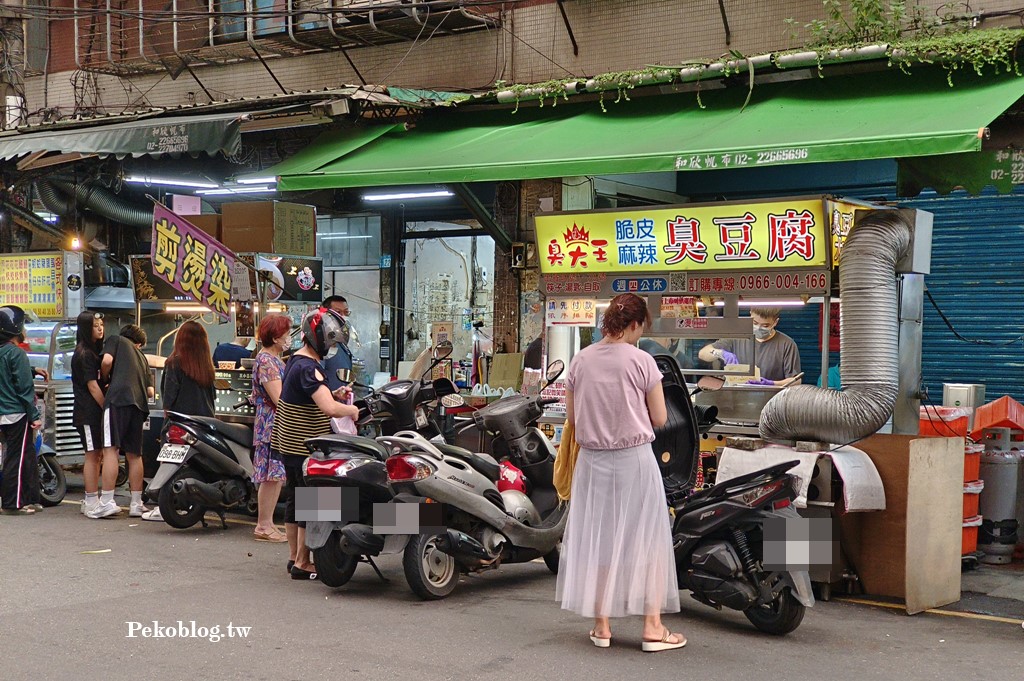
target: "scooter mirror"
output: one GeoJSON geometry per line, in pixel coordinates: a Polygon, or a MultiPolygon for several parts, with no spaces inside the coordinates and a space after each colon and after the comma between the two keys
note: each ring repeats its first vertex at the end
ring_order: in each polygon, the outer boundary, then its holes
{"type": "Polygon", "coordinates": [[[433,351],[433,357],[436,359],[443,359],[449,357],[453,352],[453,344],[449,341],[442,341],[436,345],[433,351]]]}
{"type": "Polygon", "coordinates": [[[445,395],[441,400],[442,405],[447,408],[453,408],[462,406],[466,403],[464,399],[460,394],[456,393],[455,394],[445,395]]]}
{"type": "Polygon", "coordinates": [[[707,375],[700,378],[696,384],[699,390],[709,392],[719,391],[725,384],[725,379],[721,376],[717,376],[707,375]]]}
{"type": "Polygon", "coordinates": [[[351,369],[340,368],[336,370],[336,375],[337,379],[343,383],[352,383],[352,373],[353,373],[351,369]]]}
{"type": "Polygon", "coordinates": [[[559,359],[554,361],[548,365],[546,373],[546,380],[548,384],[553,382],[561,375],[564,370],[565,365],[563,361],[559,359]]]}

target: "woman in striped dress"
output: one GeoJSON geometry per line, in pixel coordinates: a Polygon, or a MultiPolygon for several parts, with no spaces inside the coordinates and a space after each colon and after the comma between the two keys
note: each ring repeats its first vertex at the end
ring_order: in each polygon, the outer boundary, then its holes
{"type": "Polygon", "coordinates": [[[336,417],[358,417],[358,407],[342,403],[351,389],[344,387],[332,393],[326,383],[322,361],[339,351],[347,352],[348,328],[343,318],[335,312],[320,308],[306,315],[301,325],[303,346],[289,360],[282,377],[281,391],[272,428],[270,446],[275,455],[283,461],[286,475],[286,486],[290,492],[286,505],[285,524],[290,556],[288,568],[292,579],[309,580],[318,579],[303,537],[305,522],[295,522],[295,488],[303,486],[302,466],[308,455],[304,442],[308,438],[331,433],[330,419],[336,417]]]}

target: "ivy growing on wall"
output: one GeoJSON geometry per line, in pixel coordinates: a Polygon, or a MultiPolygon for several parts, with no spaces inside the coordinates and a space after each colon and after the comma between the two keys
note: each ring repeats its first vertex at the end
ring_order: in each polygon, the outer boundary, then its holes
{"type": "Polygon", "coordinates": [[[913,63],[940,64],[946,69],[948,82],[952,87],[954,73],[963,68],[970,68],[980,75],[987,66],[997,71],[1021,73],[1016,58],[1016,48],[1022,37],[1021,30],[1008,28],[976,29],[976,20],[968,2],[949,2],[932,12],[920,4],[894,0],[823,0],[825,17],[802,25],[791,19],[786,20],[792,31],[791,38],[798,38],[802,30],[809,40],[804,50],[811,49],[819,54],[819,70],[822,56],[836,50],[853,49],[870,45],[885,45],[889,63],[907,72],[913,63]]]}
{"type": "MultiPolygon", "coordinates": [[[[788,18],[792,41],[801,41],[802,46],[770,55],[780,69],[778,58],[786,54],[816,52],[819,74],[827,61],[843,61],[843,56],[835,57],[833,53],[870,46],[883,46],[890,65],[909,73],[913,64],[939,64],[946,70],[949,86],[954,86],[954,74],[961,69],[971,69],[980,75],[987,68],[1022,75],[1015,51],[1024,34],[1019,28],[979,29],[968,2],[950,2],[934,11],[919,4],[896,0],[823,0],[824,17],[803,24],[788,18]]],[[[736,51],[731,51],[714,60],[691,62],[671,66],[649,65],[639,69],[601,74],[590,79],[593,89],[599,90],[601,110],[606,110],[606,101],[614,96],[613,102],[630,101],[629,92],[637,87],[654,83],[669,84],[680,80],[679,71],[689,67],[714,68],[714,78],[747,74],[748,90],[754,88],[754,66],[748,57],[736,51]]],[[[542,107],[567,100],[575,85],[587,78],[565,78],[530,84],[508,84],[499,80],[495,85],[496,90],[514,94],[517,112],[521,98],[538,98],[542,107]]],[[[697,101],[703,107],[698,86],[697,101]]]]}

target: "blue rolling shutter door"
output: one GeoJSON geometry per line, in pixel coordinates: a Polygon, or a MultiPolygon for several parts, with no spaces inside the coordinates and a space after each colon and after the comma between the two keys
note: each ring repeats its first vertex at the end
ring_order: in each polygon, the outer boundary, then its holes
{"type": "MultiPolygon", "coordinates": [[[[959,192],[946,198],[924,193],[919,199],[899,201],[901,205],[926,210],[934,214],[931,274],[925,277],[926,286],[956,330],[968,339],[983,339],[1004,343],[1024,335],[1024,191],[1006,195],[987,193],[974,198],[959,192]]],[[[1024,339],[1009,346],[996,347],[963,342],[955,337],[926,297],[924,305],[924,335],[922,353],[922,374],[932,402],[941,403],[943,382],[985,384],[987,401],[1008,395],[1019,401],[1024,401],[1024,339]]]]}
{"type": "MultiPolygon", "coordinates": [[[[1024,190],[1005,196],[989,191],[975,198],[962,192],[943,197],[927,191],[914,200],[898,199],[892,189],[885,192],[885,199],[934,213],[931,274],[925,277],[926,286],[956,330],[964,337],[1006,343],[1024,334],[1024,190]]],[[[1002,348],[968,343],[956,339],[926,297],[924,304],[922,363],[923,382],[933,403],[941,404],[943,383],[985,383],[987,401],[1006,395],[1024,403],[1024,340],[1002,348]]],[[[806,382],[815,382],[820,374],[820,353],[818,341],[820,306],[784,309],[780,327],[798,343],[806,382]]],[[[874,201],[882,198],[878,189],[860,193],[855,189],[838,192],[847,197],[874,201]]],[[[831,353],[831,366],[839,362],[838,353],[831,353]]]]}

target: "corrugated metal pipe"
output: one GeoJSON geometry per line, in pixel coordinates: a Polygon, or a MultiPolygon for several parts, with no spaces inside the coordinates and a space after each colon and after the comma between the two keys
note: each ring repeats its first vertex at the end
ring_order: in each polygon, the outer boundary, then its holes
{"type": "Polygon", "coordinates": [[[73,212],[74,204],[70,197],[60,192],[48,182],[44,180],[38,180],[35,184],[36,193],[44,206],[48,211],[57,215],[64,216],[73,212]]]}
{"type": "Polygon", "coordinates": [[[97,185],[75,184],[67,180],[36,180],[36,188],[41,200],[52,212],[62,215],[71,212],[73,206],[70,197],[74,196],[74,201],[111,220],[134,227],[151,227],[154,212],[151,207],[143,208],[120,198],[108,190],[97,185]],[[53,202],[53,207],[47,204],[48,200],[53,202]]]}
{"type": "Polygon", "coordinates": [[[843,390],[839,391],[807,385],[795,386],[782,391],[768,402],[761,413],[759,429],[762,438],[779,441],[805,440],[844,444],[854,442],[878,431],[891,416],[898,394],[898,296],[895,264],[908,252],[911,242],[911,228],[896,210],[879,210],[871,213],[852,229],[842,249],[840,259],[841,318],[841,374],[843,390]]]}

